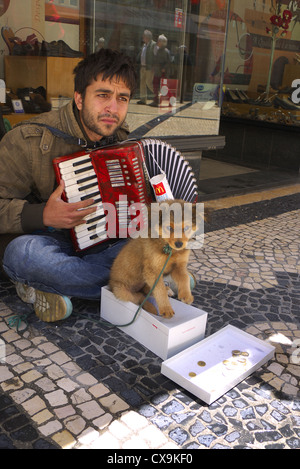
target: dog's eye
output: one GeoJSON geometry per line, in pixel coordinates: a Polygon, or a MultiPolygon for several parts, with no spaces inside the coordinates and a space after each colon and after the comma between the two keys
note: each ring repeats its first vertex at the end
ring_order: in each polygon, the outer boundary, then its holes
{"type": "Polygon", "coordinates": [[[186,232],[190,230],[190,226],[185,226],[183,229],[184,232],[186,232]]]}
{"type": "Polygon", "coordinates": [[[170,231],[168,232],[173,232],[174,231],[173,227],[169,225],[170,226],[166,226],[166,230],[170,231]]]}

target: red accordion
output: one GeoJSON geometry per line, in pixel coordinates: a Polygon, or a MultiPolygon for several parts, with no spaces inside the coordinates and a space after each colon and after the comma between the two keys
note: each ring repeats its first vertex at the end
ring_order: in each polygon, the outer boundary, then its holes
{"type": "Polygon", "coordinates": [[[106,204],[111,204],[115,207],[116,215],[115,236],[124,237],[124,229],[128,236],[128,226],[135,216],[129,209],[132,204],[140,203],[146,205],[154,200],[148,179],[162,171],[166,172],[174,198],[181,198],[187,201],[194,201],[197,194],[197,187],[195,179],[190,167],[182,155],[170,146],[158,140],[147,139],[140,141],[128,141],[88,152],[82,151],[54,159],[53,164],[58,184],[62,178],[65,183],[64,200],[71,203],[87,199],[94,199],[94,203],[97,208],[96,212],[85,217],[86,222],[72,229],[71,235],[75,250],[80,251],[105,241],[111,237],[107,225],[107,217],[106,204]]]}

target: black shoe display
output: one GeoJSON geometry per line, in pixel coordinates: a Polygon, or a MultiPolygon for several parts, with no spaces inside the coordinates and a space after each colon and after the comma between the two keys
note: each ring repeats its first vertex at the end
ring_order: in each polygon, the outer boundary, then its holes
{"type": "Polygon", "coordinates": [[[76,51],[72,49],[62,40],[61,40],[49,42],[44,41],[42,42],[41,51],[41,55],[44,56],[65,57],[74,58],[79,57],[83,57],[83,53],[79,51],[76,51]]]}
{"type": "Polygon", "coordinates": [[[159,107],[159,103],[154,101],[153,102],[149,104],[149,106],[154,107],[159,107]]]}

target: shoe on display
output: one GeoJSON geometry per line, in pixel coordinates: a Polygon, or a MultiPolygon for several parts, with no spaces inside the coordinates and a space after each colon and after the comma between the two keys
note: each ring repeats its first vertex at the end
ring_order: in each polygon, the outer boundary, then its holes
{"type": "Polygon", "coordinates": [[[153,102],[149,104],[149,106],[154,107],[159,107],[159,106],[158,102],[153,101],[153,102]]]}
{"type": "Polygon", "coordinates": [[[83,57],[83,53],[79,51],[76,51],[72,49],[62,40],[57,40],[59,41],[53,41],[49,42],[45,41],[42,41],[41,50],[41,55],[44,56],[67,57],[72,58],[80,57],[83,57]]]}

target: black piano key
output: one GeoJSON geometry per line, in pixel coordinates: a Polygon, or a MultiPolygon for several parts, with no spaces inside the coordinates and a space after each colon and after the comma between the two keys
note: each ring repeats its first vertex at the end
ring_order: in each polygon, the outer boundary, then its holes
{"type": "Polygon", "coordinates": [[[96,175],[93,175],[83,178],[77,180],[76,183],[79,184],[87,182],[96,178],[97,180],[97,176],[96,175]]]}
{"type": "MultiPolygon", "coordinates": [[[[95,196],[99,196],[99,191],[93,193],[91,193],[82,197],[81,198],[82,201],[89,199],[93,199],[95,196]]],[[[96,201],[93,202],[96,203],[96,201]]]]}
{"type": "Polygon", "coordinates": [[[93,167],[92,165],[90,166],[75,170],[74,173],[75,174],[80,174],[87,171],[94,168],[93,167]]]}
{"type": "MultiPolygon", "coordinates": [[[[98,188],[98,182],[94,182],[94,183],[89,184],[85,186],[79,188],[78,191],[83,191],[91,188],[97,186],[98,188]]],[[[98,192],[99,194],[99,191],[98,192]]]]}
{"type": "Polygon", "coordinates": [[[81,160],[77,162],[78,161],[74,161],[73,166],[74,167],[79,166],[86,163],[91,162],[91,158],[89,157],[88,156],[85,160],[81,160]]]}

